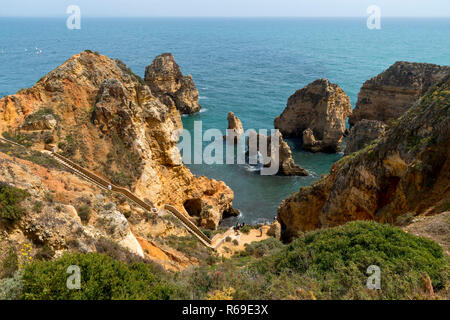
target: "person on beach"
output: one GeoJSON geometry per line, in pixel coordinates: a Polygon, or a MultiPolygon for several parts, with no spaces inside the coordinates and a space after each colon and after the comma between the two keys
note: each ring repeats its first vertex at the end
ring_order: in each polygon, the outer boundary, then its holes
{"type": "Polygon", "coordinates": [[[263,229],[261,225],[259,229],[260,233],[260,237],[264,236],[263,235],[263,229]]]}

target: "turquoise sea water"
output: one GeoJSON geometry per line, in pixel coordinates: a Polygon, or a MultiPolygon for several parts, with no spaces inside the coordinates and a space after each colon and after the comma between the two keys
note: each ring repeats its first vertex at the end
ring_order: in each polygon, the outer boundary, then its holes
{"type": "MultiPolygon", "coordinates": [[[[143,76],[145,67],[150,64],[155,56],[164,52],[172,52],[185,74],[191,74],[200,92],[203,113],[183,118],[185,129],[192,129],[194,120],[202,120],[204,129],[212,128],[225,129],[227,112],[231,110],[241,119],[245,129],[273,129],[273,119],[284,109],[287,98],[296,90],[318,78],[325,77],[341,86],[350,97],[354,107],[359,89],[364,81],[379,73],[398,60],[450,65],[450,19],[382,19],[382,30],[368,30],[365,19],[180,19],[82,19],[82,30],[67,30],[64,19],[40,19],[0,18],[0,96],[14,93],[21,88],[31,86],[44,75],[74,54],[89,49],[123,61],[136,73],[143,76]]],[[[301,186],[308,185],[320,175],[328,172],[332,163],[342,156],[338,154],[313,154],[302,151],[298,141],[290,140],[296,162],[311,172],[311,177],[274,177],[260,176],[242,166],[232,165],[188,165],[194,173],[225,181],[235,192],[234,206],[243,212],[240,218],[248,223],[254,223],[274,218],[279,202],[301,186]]]]}

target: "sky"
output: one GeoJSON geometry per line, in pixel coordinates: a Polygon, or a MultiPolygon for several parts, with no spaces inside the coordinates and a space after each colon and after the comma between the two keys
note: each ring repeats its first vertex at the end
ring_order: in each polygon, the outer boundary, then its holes
{"type": "Polygon", "coordinates": [[[66,16],[66,10],[69,5],[79,5],[83,17],[365,17],[367,8],[372,5],[380,6],[383,17],[450,17],[450,0],[0,0],[0,16],[33,17],[51,17],[66,16]]]}

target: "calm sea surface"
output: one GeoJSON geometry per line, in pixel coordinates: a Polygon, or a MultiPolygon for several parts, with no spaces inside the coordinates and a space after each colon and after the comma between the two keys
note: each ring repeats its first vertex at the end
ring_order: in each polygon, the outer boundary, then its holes
{"type": "MultiPolygon", "coordinates": [[[[246,129],[273,129],[273,119],[283,111],[288,97],[298,89],[319,78],[325,77],[341,86],[350,97],[354,108],[359,90],[364,81],[379,73],[398,60],[450,65],[450,19],[382,19],[382,30],[367,30],[365,19],[165,19],[82,19],[82,30],[67,30],[64,19],[0,18],[0,97],[31,86],[43,76],[76,53],[88,49],[122,60],[136,73],[143,76],[145,67],[150,64],[155,56],[164,52],[172,52],[185,74],[191,74],[199,90],[203,112],[183,118],[185,129],[192,129],[194,121],[203,120],[203,129],[214,128],[225,130],[227,125],[226,114],[231,110],[241,119],[246,129]]],[[[234,204],[242,213],[240,218],[248,223],[255,223],[274,218],[279,202],[301,186],[308,185],[321,175],[328,172],[331,164],[340,158],[340,154],[313,154],[302,151],[297,141],[289,140],[296,162],[311,172],[310,177],[276,177],[260,176],[243,165],[188,165],[194,173],[225,181],[235,192],[234,204]]]]}

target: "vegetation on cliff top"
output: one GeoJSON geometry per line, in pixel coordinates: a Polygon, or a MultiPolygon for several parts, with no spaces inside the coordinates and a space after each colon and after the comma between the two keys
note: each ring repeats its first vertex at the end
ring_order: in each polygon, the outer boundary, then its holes
{"type": "Polygon", "coordinates": [[[37,261],[26,267],[22,278],[23,286],[22,299],[175,299],[179,298],[206,299],[224,296],[235,299],[406,299],[431,298],[424,288],[424,282],[429,276],[438,298],[445,296],[448,285],[448,259],[439,245],[431,241],[408,234],[398,228],[373,222],[352,222],[343,226],[304,234],[287,246],[273,238],[247,246],[246,251],[227,259],[174,274],[163,271],[153,265],[140,262],[127,264],[99,254],[67,254],[54,261],[37,261]],[[71,265],[77,265],[82,269],[81,290],[67,290],[66,285],[66,268],[71,265]],[[366,285],[369,276],[366,272],[369,265],[377,265],[381,271],[381,290],[369,290],[366,285]]]}
{"type": "Polygon", "coordinates": [[[9,221],[15,221],[21,218],[25,210],[20,204],[28,195],[27,191],[9,185],[5,183],[0,183],[0,217],[8,220],[9,221]]]}
{"type": "Polygon", "coordinates": [[[67,254],[55,261],[38,261],[25,268],[23,276],[23,291],[21,297],[25,299],[74,299],[78,300],[141,299],[155,299],[160,300],[167,299],[175,295],[176,287],[161,278],[158,274],[160,271],[148,264],[141,263],[127,264],[115,260],[105,255],[89,253],[87,254],[67,254]],[[66,285],[68,275],[67,268],[72,265],[79,266],[81,273],[81,290],[69,290],[66,285]]]}

